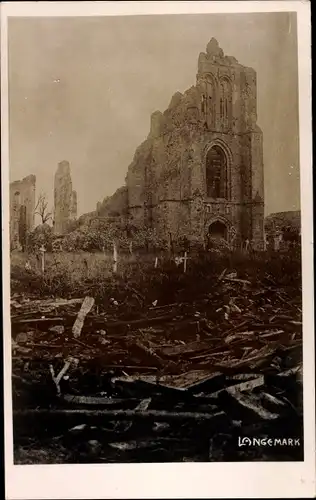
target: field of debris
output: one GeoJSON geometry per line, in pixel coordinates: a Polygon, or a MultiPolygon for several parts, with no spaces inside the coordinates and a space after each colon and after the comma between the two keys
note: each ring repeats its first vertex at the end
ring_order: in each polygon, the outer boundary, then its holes
{"type": "Polygon", "coordinates": [[[165,257],[155,268],[151,259],[119,264],[116,274],[101,269],[94,273],[82,272],[74,285],[66,271],[51,262],[43,274],[17,261],[11,261],[12,376],[14,423],[15,464],[169,462],[198,461],[303,460],[301,267],[299,254],[296,250],[288,253],[264,253],[248,255],[207,253],[190,257],[186,265],[165,257]],[[277,440],[277,445],[250,445],[244,437],[277,440]],[[296,445],[288,445],[287,437],[296,445]]]}

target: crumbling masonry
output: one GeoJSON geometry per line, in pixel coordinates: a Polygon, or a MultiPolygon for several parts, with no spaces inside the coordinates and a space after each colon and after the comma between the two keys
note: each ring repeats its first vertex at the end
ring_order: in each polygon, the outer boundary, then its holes
{"type": "Polygon", "coordinates": [[[25,247],[26,243],[27,232],[33,230],[34,226],[35,197],[36,179],[35,175],[30,175],[20,180],[10,183],[10,243],[11,249],[17,249],[21,250],[25,247]]]}
{"type": "Polygon", "coordinates": [[[72,188],[72,183],[69,162],[63,161],[59,163],[55,176],[54,185],[54,234],[64,234],[68,229],[70,221],[76,219],[77,215],[77,193],[72,188]]]}
{"type": "Polygon", "coordinates": [[[252,68],[244,67],[233,57],[225,56],[214,37],[207,46],[206,52],[199,55],[196,85],[182,94],[178,92],[172,97],[169,107],[164,113],[158,111],[152,114],[150,132],[147,139],[140,145],[128,170],[125,191],[122,196],[122,211],[127,209],[130,223],[135,226],[153,227],[163,237],[170,235],[175,240],[184,236],[193,243],[205,244],[209,236],[221,237],[237,246],[248,239],[256,249],[263,249],[264,216],[263,153],[262,132],[257,124],[256,73],[252,68]],[[123,207],[125,198],[127,198],[127,207],[123,207]]]}

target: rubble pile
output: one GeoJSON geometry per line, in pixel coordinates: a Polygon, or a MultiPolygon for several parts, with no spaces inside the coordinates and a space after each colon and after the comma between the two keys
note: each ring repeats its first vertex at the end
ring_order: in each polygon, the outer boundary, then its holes
{"type": "Polygon", "coordinates": [[[218,277],[211,292],[198,295],[187,301],[161,304],[157,299],[147,304],[141,290],[133,289],[133,296],[138,305],[137,313],[126,318],[128,298],[109,297],[101,305],[91,296],[68,299],[49,298],[40,300],[13,293],[11,299],[13,403],[16,463],[57,462],[125,462],[279,460],[302,460],[303,449],[302,422],[302,326],[301,291],[295,285],[282,287],[267,276],[263,281],[240,278],[237,272],[224,270],[218,277]],[[275,438],[280,446],[251,446],[247,444],[253,438],[275,438]],[[52,460],[43,455],[43,447],[59,450],[52,460]],[[296,446],[282,446],[282,439],[295,439],[296,446]],[[31,458],[33,449],[38,451],[36,458],[31,458]]]}

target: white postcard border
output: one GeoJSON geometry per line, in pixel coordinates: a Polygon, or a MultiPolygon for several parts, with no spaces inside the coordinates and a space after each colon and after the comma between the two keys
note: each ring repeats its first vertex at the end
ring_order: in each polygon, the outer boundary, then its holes
{"type": "Polygon", "coordinates": [[[5,429],[5,465],[6,495],[8,499],[106,498],[236,498],[241,497],[282,498],[312,497],[315,493],[315,425],[314,404],[315,398],[314,375],[314,310],[313,254],[312,151],[311,100],[311,41],[310,2],[297,1],[197,2],[24,2],[1,3],[1,110],[2,152],[2,210],[3,306],[5,429]],[[11,346],[9,297],[10,293],[9,216],[9,162],[8,129],[7,32],[7,16],[76,16],[217,13],[276,12],[296,11],[298,23],[300,150],[302,237],[303,301],[303,333],[304,427],[305,457],[304,462],[244,463],[210,463],[98,465],[13,465],[11,374],[11,346]]]}

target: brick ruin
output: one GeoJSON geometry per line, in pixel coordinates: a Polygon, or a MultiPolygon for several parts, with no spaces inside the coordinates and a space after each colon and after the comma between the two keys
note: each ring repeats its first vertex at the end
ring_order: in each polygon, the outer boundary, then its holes
{"type": "Polygon", "coordinates": [[[69,161],[61,161],[58,165],[54,181],[54,233],[62,235],[67,231],[70,222],[76,219],[77,215],[77,193],[72,188],[72,182],[69,161]]]}
{"type": "MultiPolygon", "coordinates": [[[[234,57],[226,56],[213,37],[208,44],[206,51],[199,54],[196,84],[182,94],[178,92],[173,96],[168,108],[162,114],[159,110],[152,114],[150,132],[147,138],[138,148],[128,169],[125,188],[118,191],[121,196],[120,212],[128,214],[129,223],[137,227],[155,228],[162,237],[172,236],[173,240],[184,237],[193,243],[205,244],[209,236],[221,237],[237,245],[249,239],[254,248],[262,249],[264,240],[264,195],[262,131],[257,124],[256,72],[251,68],[241,65],[234,57]]],[[[115,211],[119,210],[116,192],[115,198],[115,211]]]]}
{"type": "Polygon", "coordinates": [[[24,248],[26,243],[26,238],[27,232],[33,230],[35,221],[35,199],[36,179],[35,175],[30,175],[20,180],[10,183],[10,241],[11,249],[18,249],[20,250],[24,248]]]}

